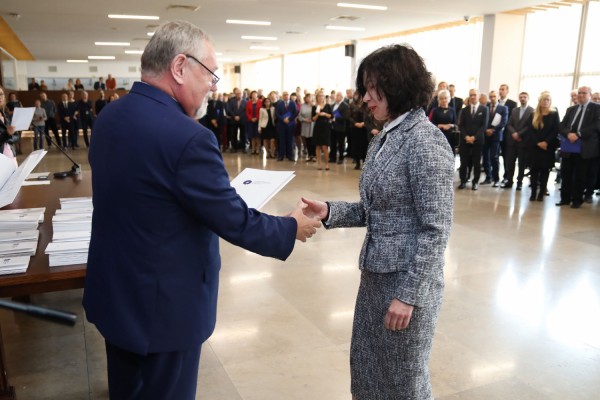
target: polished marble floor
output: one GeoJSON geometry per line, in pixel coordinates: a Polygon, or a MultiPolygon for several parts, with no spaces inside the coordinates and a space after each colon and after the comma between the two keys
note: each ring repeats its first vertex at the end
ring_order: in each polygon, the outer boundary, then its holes
{"type": "MultiPolygon", "coordinates": [[[[446,255],[446,292],[434,343],[431,365],[432,384],[436,399],[554,399],[600,399],[600,215],[599,198],[577,210],[554,207],[559,193],[552,184],[549,197],[542,203],[528,201],[528,193],[481,186],[478,191],[465,190],[456,192],[454,225],[446,255]]],[[[294,252],[286,262],[263,258],[222,241],[222,265],[217,330],[203,347],[197,398],[204,400],[349,400],[349,345],[354,302],[359,280],[357,261],[365,229],[343,229],[320,232],[308,243],[297,242],[294,252]]],[[[16,388],[20,400],[63,399],[107,399],[104,345],[94,326],[85,322],[81,306],[82,290],[31,296],[34,303],[75,311],[81,316],[73,329],[36,320],[7,311],[0,311],[10,381],[16,388]]],[[[301,196],[323,199],[356,200],[359,173],[349,161],[328,171],[317,171],[314,163],[265,160],[256,156],[238,153],[224,155],[226,167],[233,177],[245,167],[296,171],[296,178],[264,208],[265,213],[287,214],[301,196]]],[[[40,171],[64,170],[71,165],[53,148],[36,170],[40,171]]],[[[85,150],[81,148],[71,154],[84,165],[84,179],[90,179],[85,150]]]]}

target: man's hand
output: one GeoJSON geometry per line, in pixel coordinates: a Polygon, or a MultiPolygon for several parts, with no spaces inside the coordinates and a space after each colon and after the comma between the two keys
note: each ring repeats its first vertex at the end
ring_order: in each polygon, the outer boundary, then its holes
{"type": "Polygon", "coordinates": [[[485,131],[485,132],[488,137],[493,135],[494,131],[494,129],[492,128],[490,128],[485,131]]]}
{"type": "Polygon", "coordinates": [[[576,133],[570,132],[569,134],[568,132],[567,139],[572,143],[573,143],[579,139],[578,135],[576,133]]]}
{"type": "Polygon", "coordinates": [[[325,219],[328,213],[328,207],[326,203],[320,201],[312,200],[302,197],[301,201],[305,206],[303,209],[303,213],[308,217],[319,220],[319,221],[325,219]]]}
{"type": "Polygon", "coordinates": [[[541,149],[546,151],[548,147],[548,143],[544,141],[540,142],[538,142],[537,145],[541,149]]]}
{"type": "Polygon", "coordinates": [[[515,141],[519,142],[522,141],[518,132],[514,132],[512,135],[512,137],[515,141]]]}
{"type": "Polygon", "coordinates": [[[385,317],[384,321],[384,325],[385,329],[394,331],[398,330],[402,330],[408,327],[412,314],[414,307],[394,298],[391,302],[385,317]]]}
{"type": "Polygon", "coordinates": [[[316,233],[316,229],[321,226],[320,220],[306,216],[303,211],[308,206],[304,203],[300,202],[296,208],[296,209],[291,212],[290,216],[296,219],[297,225],[297,230],[296,239],[305,242],[307,238],[311,237],[316,233]]]}

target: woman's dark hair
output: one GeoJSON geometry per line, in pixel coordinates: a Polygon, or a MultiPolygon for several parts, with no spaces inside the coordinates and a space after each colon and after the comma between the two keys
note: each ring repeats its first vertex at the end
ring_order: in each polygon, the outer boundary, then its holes
{"type": "Polygon", "coordinates": [[[267,97],[265,97],[262,102],[262,108],[267,108],[266,106],[268,100],[269,104],[269,108],[272,104],[271,105],[271,100],[267,97]]]}
{"type": "Polygon", "coordinates": [[[357,90],[363,97],[369,88],[374,88],[380,98],[385,97],[387,101],[390,118],[394,118],[417,107],[427,107],[435,87],[431,73],[427,69],[422,58],[408,45],[389,45],[381,48],[368,55],[361,63],[358,69],[356,81],[357,90]]]}

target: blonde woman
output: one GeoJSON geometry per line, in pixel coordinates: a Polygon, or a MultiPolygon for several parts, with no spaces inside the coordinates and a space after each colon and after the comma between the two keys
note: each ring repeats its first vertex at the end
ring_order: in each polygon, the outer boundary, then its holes
{"type": "Polygon", "coordinates": [[[526,151],[529,160],[530,170],[531,190],[530,201],[543,201],[547,188],[549,173],[555,162],[555,151],[558,145],[557,140],[559,130],[560,120],[559,115],[556,109],[552,107],[552,99],[549,92],[543,91],[539,97],[538,104],[535,110],[527,139],[526,151]]]}
{"type": "Polygon", "coordinates": [[[314,121],[313,134],[313,144],[316,148],[317,168],[318,170],[322,170],[322,164],[321,153],[323,153],[325,164],[325,170],[329,170],[329,152],[331,129],[331,121],[333,112],[331,105],[326,102],[324,93],[320,90],[316,96],[316,103],[312,109],[312,120],[314,121]]]}

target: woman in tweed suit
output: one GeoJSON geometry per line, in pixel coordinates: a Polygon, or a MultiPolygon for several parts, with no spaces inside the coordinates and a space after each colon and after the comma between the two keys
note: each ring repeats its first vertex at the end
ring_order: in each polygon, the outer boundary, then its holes
{"type": "Polygon", "coordinates": [[[360,200],[355,203],[336,201],[328,203],[306,199],[305,214],[322,219],[327,228],[350,227],[366,227],[367,231],[360,257],[361,281],[356,303],[351,346],[351,389],[354,400],[432,400],[428,364],[436,322],[442,299],[444,254],[452,222],[454,156],[442,132],[428,121],[424,112],[433,90],[432,78],[418,54],[408,46],[394,45],[376,50],[362,61],[357,74],[357,88],[375,119],[385,121],[384,129],[371,141],[359,186],[360,200]]]}

